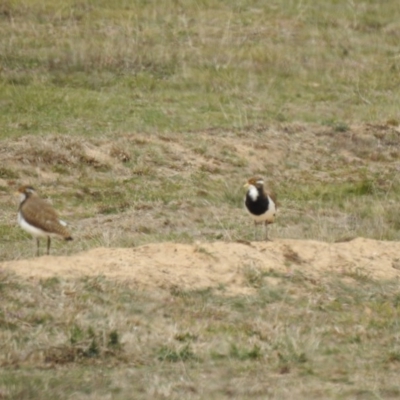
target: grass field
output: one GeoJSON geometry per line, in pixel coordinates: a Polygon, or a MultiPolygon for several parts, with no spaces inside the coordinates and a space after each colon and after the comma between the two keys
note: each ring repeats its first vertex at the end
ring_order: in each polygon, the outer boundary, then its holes
{"type": "Polygon", "coordinates": [[[400,12],[395,1],[375,2],[332,1],[315,4],[311,1],[221,1],[215,0],[163,1],[88,1],[4,0],[0,9],[2,111],[0,121],[2,127],[1,138],[26,134],[62,133],[96,136],[106,134],[113,136],[126,132],[180,132],[217,127],[230,129],[286,121],[301,121],[340,126],[353,123],[398,120],[398,91],[400,62],[398,57],[399,17],[400,12]]]}
{"type": "MultiPolygon", "coordinates": [[[[27,235],[15,226],[17,202],[11,196],[17,184],[30,183],[51,200],[70,225],[77,239],[70,245],[54,242],[54,254],[67,255],[99,246],[130,247],[152,242],[177,242],[253,240],[253,228],[242,208],[243,182],[253,174],[262,174],[278,193],[281,212],[271,231],[271,237],[339,241],[361,236],[397,242],[400,238],[400,161],[399,70],[400,9],[396,0],[331,1],[171,0],[162,1],[5,0],[0,3],[0,141],[0,261],[31,257],[35,251],[27,235]]],[[[0,399],[217,399],[221,398],[254,399],[395,399],[400,397],[399,282],[373,280],[361,274],[346,277],[328,273],[316,283],[301,275],[277,276],[279,284],[273,287],[250,271],[248,284],[255,286],[254,296],[222,296],[215,290],[194,291],[177,290],[143,291],[104,278],[44,279],[38,284],[4,272],[0,273],[0,334],[1,350],[0,399]]]]}

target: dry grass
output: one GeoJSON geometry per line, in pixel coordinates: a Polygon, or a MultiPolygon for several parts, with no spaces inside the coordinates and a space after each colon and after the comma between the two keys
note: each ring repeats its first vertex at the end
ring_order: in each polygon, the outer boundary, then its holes
{"type": "Polygon", "coordinates": [[[123,399],[135,392],[135,398],[266,398],[327,398],[396,398],[400,393],[396,378],[399,371],[398,322],[399,315],[398,284],[394,282],[380,283],[355,276],[348,282],[345,277],[328,276],[317,282],[303,275],[274,277],[280,282],[272,287],[260,278],[256,295],[245,297],[222,297],[210,290],[189,292],[178,290],[144,293],[102,278],[87,278],[72,282],[53,278],[40,281],[39,285],[21,281],[9,274],[1,277],[2,306],[0,331],[2,346],[0,361],[3,368],[0,390],[4,398],[107,398],[123,399]]]}
{"type": "Polygon", "coordinates": [[[2,159],[4,163],[1,200],[4,212],[0,221],[0,228],[3,233],[2,260],[30,256],[32,249],[26,236],[15,227],[16,201],[10,195],[20,182],[35,185],[42,195],[50,199],[65,219],[69,221],[77,239],[72,245],[55,248],[59,254],[74,252],[96,246],[132,246],[144,243],[171,240],[190,242],[197,240],[252,240],[254,233],[253,227],[243,208],[243,181],[253,174],[262,174],[279,195],[280,207],[277,223],[270,227],[272,237],[324,240],[333,242],[361,236],[384,240],[399,240],[399,221],[397,209],[400,193],[399,187],[398,160],[392,153],[400,142],[400,136],[397,127],[376,125],[349,127],[347,131],[337,133],[330,127],[286,125],[257,131],[251,129],[211,135],[207,132],[192,134],[155,134],[150,137],[136,134],[126,134],[112,141],[107,138],[89,139],[58,135],[43,137],[39,143],[32,137],[3,141],[2,159]],[[261,138],[268,146],[257,148],[261,138]]]}

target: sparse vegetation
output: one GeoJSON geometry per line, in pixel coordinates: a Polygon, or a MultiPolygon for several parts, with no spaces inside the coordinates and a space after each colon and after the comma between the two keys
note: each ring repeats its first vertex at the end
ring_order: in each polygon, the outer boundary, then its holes
{"type": "MultiPolygon", "coordinates": [[[[7,0],[0,3],[0,205],[0,261],[31,257],[34,249],[27,235],[16,226],[17,203],[11,196],[19,183],[29,183],[54,204],[77,238],[70,246],[54,241],[54,254],[66,255],[100,246],[131,247],[154,242],[252,241],[254,228],[243,208],[242,185],[250,175],[262,174],[278,194],[280,209],[276,224],[271,226],[270,237],[342,242],[360,236],[383,240],[400,240],[400,195],[399,62],[400,9],[397,2],[301,1],[204,0],[170,1],[7,0]]],[[[188,290],[181,287],[148,292],[100,277],[75,279],[49,278],[35,283],[5,272],[0,272],[1,399],[128,398],[147,399],[256,398],[386,398],[399,398],[399,283],[378,281],[356,267],[316,280],[300,270],[306,261],[289,246],[283,251],[288,272],[263,269],[253,262],[237,266],[252,294],[228,297],[223,289],[188,290]]],[[[199,243],[195,251],[215,264],[214,255],[199,243]]]]}
{"type": "Polygon", "coordinates": [[[114,399],[122,399],[134,393],[137,398],[165,398],[165,390],[171,398],[239,397],[244,398],[272,396],[283,399],[288,392],[299,398],[319,399],[323,391],[325,398],[353,398],[355,392],[362,391],[371,396],[391,398],[387,393],[400,393],[397,381],[399,361],[398,324],[399,316],[398,283],[355,279],[351,284],[342,276],[331,274],[316,284],[308,280],[297,280],[295,286],[290,276],[281,276],[274,290],[279,293],[279,301],[272,301],[267,294],[271,289],[267,283],[261,284],[253,296],[221,296],[211,290],[181,292],[160,290],[152,292],[143,292],[110,280],[93,278],[74,281],[50,278],[37,285],[5,273],[1,278],[2,309],[0,315],[0,335],[2,343],[0,362],[3,369],[0,386],[3,397],[40,399],[80,397],[98,397],[112,393],[114,399]]]}

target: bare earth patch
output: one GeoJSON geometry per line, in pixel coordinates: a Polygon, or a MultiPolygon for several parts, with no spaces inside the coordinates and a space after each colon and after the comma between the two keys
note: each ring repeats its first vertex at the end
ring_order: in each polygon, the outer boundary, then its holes
{"type": "Polygon", "coordinates": [[[317,282],[324,279],[324,274],[328,272],[342,273],[350,278],[392,279],[400,276],[400,271],[397,267],[400,250],[400,243],[358,238],[348,242],[336,243],[284,239],[266,243],[260,242],[219,242],[190,244],[168,243],[158,243],[145,245],[134,248],[96,248],[70,256],[44,256],[37,258],[4,262],[0,264],[0,268],[11,271],[26,278],[37,279],[55,276],[68,277],[96,276],[100,275],[129,283],[141,289],[172,288],[177,287],[181,290],[192,290],[208,288],[217,288],[228,294],[250,294],[254,289],[248,276],[252,271],[264,275],[271,285],[277,282],[274,274],[291,276],[296,271],[317,282]]]}

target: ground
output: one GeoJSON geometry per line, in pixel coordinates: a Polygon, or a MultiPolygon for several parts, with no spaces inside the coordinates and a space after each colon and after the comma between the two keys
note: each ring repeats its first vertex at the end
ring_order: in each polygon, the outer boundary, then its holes
{"type": "MultiPolygon", "coordinates": [[[[11,271],[25,278],[38,280],[52,277],[77,278],[87,276],[102,276],[129,283],[134,289],[145,290],[170,289],[176,287],[182,290],[202,290],[212,288],[229,295],[250,294],[256,289],[248,282],[248,274],[259,274],[263,271],[272,271],[289,275],[295,270],[318,282],[333,272],[346,275],[359,274],[374,279],[396,279],[400,277],[400,243],[357,238],[350,241],[341,243],[327,243],[310,240],[277,239],[272,242],[218,242],[190,244],[168,243],[155,243],[132,248],[97,248],[70,256],[44,256],[32,259],[5,262],[0,265],[3,270],[11,271]]],[[[277,278],[270,277],[267,284],[276,285],[277,278]]]]}

